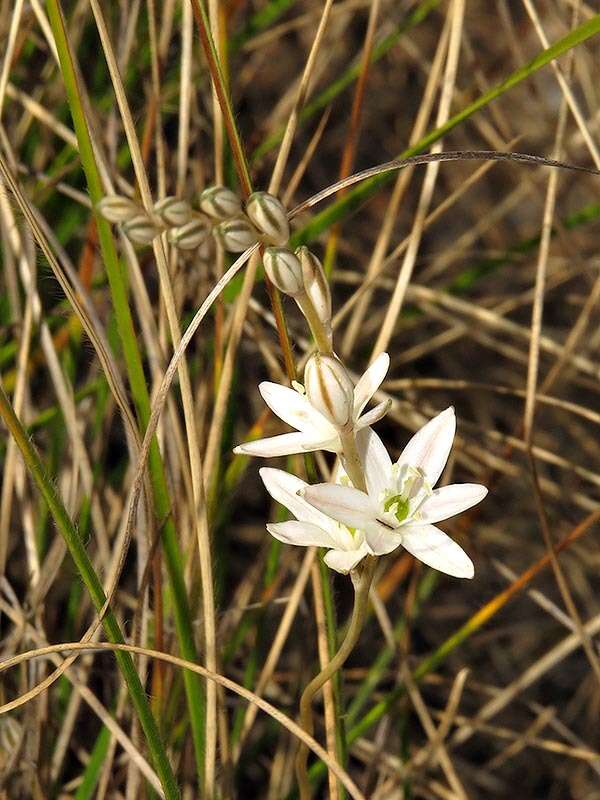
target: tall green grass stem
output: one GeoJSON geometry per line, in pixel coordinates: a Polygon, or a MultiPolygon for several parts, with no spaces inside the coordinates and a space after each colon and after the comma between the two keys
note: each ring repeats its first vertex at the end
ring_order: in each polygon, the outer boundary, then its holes
{"type": "MultiPolygon", "coordinates": [[[[151,410],[150,399],[131,315],[126,277],[118,258],[110,226],[102,216],[94,210],[102,256],[107,274],[118,330],[139,425],[142,432],[146,429],[151,410]]],[[[156,516],[162,527],[162,538],[172,597],[176,629],[182,655],[187,661],[198,661],[183,574],[182,560],[172,513],[166,477],[158,443],[154,436],[149,455],[149,468],[156,516]]],[[[104,194],[81,97],[74,57],[68,41],[64,19],[58,0],[47,0],[48,14],[57,49],[68,101],[78,143],[82,165],[94,209],[104,194]]],[[[199,779],[203,782],[205,740],[205,697],[200,677],[188,671],[183,672],[199,779]]]]}
{"type": "MultiPolygon", "coordinates": [[[[106,596],[78,532],[44,467],[25,430],[15,413],[4,390],[0,384],[0,415],[22,454],[25,464],[47,504],[59,532],[62,536],[97,611],[101,612],[106,602],[106,596]]],[[[178,800],[180,794],[155,720],[153,716],[144,690],[130,654],[123,651],[115,651],[115,657],[128,688],[132,702],[140,721],[157,774],[161,782],[167,800],[178,800]]],[[[101,620],[108,639],[112,643],[124,643],[125,641],[118,623],[109,607],[101,620]]]]}

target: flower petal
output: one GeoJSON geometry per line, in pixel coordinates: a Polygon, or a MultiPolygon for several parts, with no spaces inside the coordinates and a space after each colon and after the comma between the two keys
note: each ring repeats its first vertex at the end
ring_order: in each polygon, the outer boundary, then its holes
{"type": "Polygon", "coordinates": [[[402,535],[400,529],[391,529],[382,523],[378,523],[375,525],[371,525],[365,535],[365,539],[371,551],[374,555],[384,555],[393,551],[403,543],[402,535]]]}
{"type": "Polygon", "coordinates": [[[367,494],[354,488],[326,483],[308,486],[301,490],[301,496],[310,504],[332,518],[351,528],[355,528],[365,530],[376,521],[377,510],[375,505],[367,494]]]}
{"type": "Polygon", "coordinates": [[[369,428],[357,432],[356,443],[364,470],[369,495],[374,502],[378,503],[381,494],[389,487],[392,468],[392,462],[382,441],[378,435],[369,428]]]}
{"type": "Polygon", "coordinates": [[[389,368],[390,358],[387,353],[381,353],[360,378],[354,390],[354,420],[358,418],[367,404],[381,384],[389,368]]]}
{"type": "Polygon", "coordinates": [[[315,440],[309,440],[307,435],[303,433],[307,438],[305,444],[304,443],[302,452],[313,452],[319,450],[323,450],[334,453],[338,453],[341,452],[341,442],[338,434],[331,438],[315,440]]]}
{"type": "Polygon", "coordinates": [[[332,569],[343,574],[350,572],[368,553],[368,549],[364,545],[357,550],[345,551],[332,549],[327,552],[324,557],[324,562],[332,569]]]}
{"type": "MultiPolygon", "coordinates": [[[[298,492],[307,487],[306,483],[296,476],[278,469],[264,467],[259,470],[260,476],[270,496],[285,507],[301,522],[308,522],[326,531],[330,530],[333,524],[331,520],[299,496],[298,492]]],[[[335,546],[335,543],[326,546],[335,546]]]]}
{"type": "Polygon", "coordinates": [[[399,467],[405,464],[422,469],[431,486],[435,485],[443,470],[448,458],[456,430],[456,420],[453,406],[449,407],[431,420],[416,433],[407,444],[398,460],[399,467]]]}
{"type": "Polygon", "coordinates": [[[373,425],[386,415],[391,407],[392,403],[391,397],[386,400],[381,402],[368,412],[360,417],[355,424],[355,430],[360,430],[368,426],[373,425]]]}
{"type": "Polygon", "coordinates": [[[303,453],[311,449],[313,443],[310,441],[305,433],[298,432],[294,432],[247,442],[236,447],[233,452],[236,454],[242,454],[263,457],[272,457],[303,453]]]}
{"type": "Polygon", "coordinates": [[[450,575],[461,578],[472,578],[474,574],[474,565],[462,548],[442,531],[433,525],[410,524],[402,528],[402,546],[416,558],[433,568],[450,575]]]}
{"type": "Polygon", "coordinates": [[[488,489],[482,485],[465,483],[467,484],[456,484],[443,487],[434,491],[432,495],[427,498],[419,510],[419,522],[432,523],[447,519],[464,511],[480,502],[487,495],[488,489]]]}
{"type": "Polygon", "coordinates": [[[294,520],[278,523],[270,523],[266,526],[269,533],[281,542],[292,545],[303,546],[316,546],[330,548],[334,548],[336,544],[325,530],[317,525],[307,522],[302,522],[294,520]]]}
{"type": "Polygon", "coordinates": [[[309,435],[312,440],[330,438],[335,435],[336,430],[311,404],[306,396],[295,390],[279,384],[270,382],[262,382],[259,386],[259,390],[266,403],[273,412],[289,425],[309,435]]]}

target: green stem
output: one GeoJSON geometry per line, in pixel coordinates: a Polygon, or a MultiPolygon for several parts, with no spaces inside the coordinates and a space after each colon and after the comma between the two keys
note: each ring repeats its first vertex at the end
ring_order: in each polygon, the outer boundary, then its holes
{"type": "MultiPolygon", "coordinates": [[[[20,421],[15,414],[8,398],[0,384],[0,414],[21,452],[25,463],[47,504],[57,527],[85,584],[95,608],[100,613],[106,603],[106,596],[77,530],[45,470],[41,461],[20,421]]],[[[174,775],[144,690],[130,654],[123,651],[116,651],[115,656],[128,688],[132,702],[137,713],[146,738],[151,756],[167,800],[176,800],[180,797],[174,775]]],[[[109,607],[101,620],[110,643],[124,643],[124,638],[116,618],[109,607]]]]}
{"type": "Polygon", "coordinates": [[[319,351],[328,355],[332,355],[332,345],[331,338],[328,334],[322,322],[308,293],[304,293],[295,297],[297,304],[306,320],[319,351]]]}
{"type": "MultiPolygon", "coordinates": [[[[325,613],[328,658],[333,658],[336,652],[338,641],[337,632],[338,628],[332,588],[331,571],[321,556],[319,560],[319,569],[321,577],[322,594],[325,613]]],[[[342,702],[343,691],[342,674],[338,671],[332,678],[333,699],[335,719],[336,755],[338,762],[345,768],[347,764],[348,752],[346,738],[346,725],[342,702]]],[[[345,789],[338,781],[338,791],[340,800],[344,800],[348,796],[345,789]]]]}
{"type": "MultiPolygon", "coordinates": [[[[377,559],[368,555],[357,570],[360,574],[353,579],[355,590],[355,599],[351,620],[344,640],[337,653],[322,671],[310,681],[303,692],[300,702],[300,724],[307,733],[313,735],[313,723],[312,704],[315,695],[343,666],[358,640],[366,618],[369,596],[369,592],[377,559]]],[[[300,800],[310,800],[311,794],[311,787],[307,772],[307,766],[308,748],[302,743],[298,751],[295,764],[297,781],[300,793],[300,800]]]]}
{"type": "MultiPolygon", "coordinates": [[[[120,342],[122,347],[139,426],[142,433],[146,428],[151,412],[150,399],[130,309],[128,289],[125,274],[120,264],[109,223],[95,210],[104,193],[84,110],[74,58],[67,36],[66,27],[59,0],[47,0],[48,15],[59,57],[60,65],[79,148],[80,157],[94,211],[103,261],[106,269],[120,342]]],[[[176,629],[182,656],[193,663],[198,660],[188,603],[178,539],[172,516],[170,499],[164,466],[156,437],[154,436],[149,455],[149,467],[156,518],[162,523],[162,539],[172,596],[176,629]]],[[[204,694],[199,676],[184,670],[184,678],[199,778],[202,784],[203,776],[205,724],[204,717],[204,694]]]]}

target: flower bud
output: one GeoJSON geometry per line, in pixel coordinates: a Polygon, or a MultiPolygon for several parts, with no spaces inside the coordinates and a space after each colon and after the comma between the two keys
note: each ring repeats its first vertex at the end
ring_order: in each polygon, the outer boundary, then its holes
{"type": "Polygon", "coordinates": [[[222,186],[212,186],[204,190],[200,195],[200,209],[212,219],[221,221],[236,217],[240,215],[242,211],[241,201],[237,195],[229,188],[222,186]]]}
{"type": "Polygon", "coordinates": [[[354,385],[344,366],[336,357],[315,353],[306,364],[304,376],[306,395],[312,406],[325,416],[335,427],[342,428],[352,421],[354,408],[354,385]]]}
{"type": "Polygon", "coordinates": [[[126,222],[123,226],[123,232],[130,241],[142,245],[146,245],[151,244],[154,238],[160,234],[160,228],[156,226],[150,217],[146,213],[141,213],[126,222]]]}
{"type": "Polygon", "coordinates": [[[331,328],[332,304],[330,287],[321,262],[307,247],[303,246],[296,249],[295,254],[301,261],[304,287],[312,302],[318,315],[324,326],[331,328]]]}
{"type": "Polygon", "coordinates": [[[215,228],[215,233],[221,242],[225,250],[235,253],[243,252],[248,248],[257,243],[259,237],[258,233],[249,221],[244,217],[241,217],[224,221],[215,228]]]}
{"type": "Polygon", "coordinates": [[[265,271],[272,283],[282,292],[293,297],[304,292],[304,286],[302,278],[302,267],[300,261],[295,254],[285,247],[267,247],[264,252],[263,263],[265,271]]]}
{"type": "Polygon", "coordinates": [[[284,245],[288,242],[290,235],[290,228],[285,208],[275,196],[265,192],[256,192],[251,194],[246,203],[246,214],[257,229],[269,244],[278,245],[284,245]]]}
{"type": "Polygon", "coordinates": [[[142,212],[142,209],[138,206],[130,199],[126,197],[118,195],[106,195],[97,203],[97,208],[101,215],[107,220],[113,223],[123,223],[128,221],[142,212]]]}
{"type": "Polygon", "coordinates": [[[206,219],[200,216],[196,216],[185,224],[177,227],[171,228],[168,233],[168,239],[169,243],[183,250],[193,250],[199,247],[209,235],[210,228],[206,219]]]}
{"type": "Polygon", "coordinates": [[[191,220],[192,211],[190,204],[186,201],[177,197],[169,196],[155,203],[154,207],[154,211],[167,226],[183,226],[191,220]]]}

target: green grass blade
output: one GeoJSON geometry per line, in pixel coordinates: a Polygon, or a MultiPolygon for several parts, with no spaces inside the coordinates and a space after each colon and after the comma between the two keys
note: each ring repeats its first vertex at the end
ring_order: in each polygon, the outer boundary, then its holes
{"type": "Polygon", "coordinates": [[[107,754],[111,736],[109,730],[103,726],[97,738],[91,753],[90,758],[83,775],[83,779],[76,792],[74,800],[91,800],[94,796],[106,755],[107,754]]]}
{"type": "Polygon", "coordinates": [[[232,36],[229,43],[229,52],[233,55],[251,38],[267,28],[274,23],[287,11],[293,6],[296,0],[270,0],[266,4],[255,12],[242,30],[232,36]]]}
{"type": "MultiPolygon", "coordinates": [[[[94,569],[78,532],[45,470],[41,461],[20,421],[16,416],[3,389],[0,385],[0,414],[21,452],[26,466],[47,504],[57,528],[62,536],[93,603],[98,612],[103,608],[106,598],[102,585],[94,569]]],[[[131,656],[125,652],[115,652],[115,657],[128,688],[132,703],[138,715],[156,771],[168,800],[176,800],[180,797],[175,778],[145,693],[131,656]]],[[[109,607],[102,621],[105,632],[110,642],[121,643],[125,641],[117,621],[109,607]]]]}
{"type": "MultiPolygon", "coordinates": [[[[156,438],[154,437],[149,456],[149,467],[156,516],[162,526],[162,540],[168,572],[177,634],[182,655],[186,660],[198,661],[183,574],[182,560],[177,534],[171,512],[171,505],[163,462],[156,438]]],[[[150,400],[130,310],[127,283],[117,253],[109,224],[99,214],[95,213],[101,251],[109,283],[116,321],[140,428],[144,432],[150,415],[150,400]]],[[[60,64],[83,167],[92,203],[95,207],[104,194],[83,107],[73,55],[68,41],[64,20],[58,0],[47,0],[48,14],[59,56],[60,64]]],[[[204,693],[201,680],[193,673],[185,670],[184,677],[198,774],[201,781],[203,777],[205,732],[204,693]]]]}

